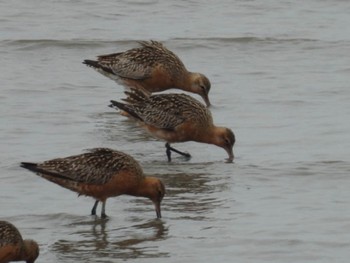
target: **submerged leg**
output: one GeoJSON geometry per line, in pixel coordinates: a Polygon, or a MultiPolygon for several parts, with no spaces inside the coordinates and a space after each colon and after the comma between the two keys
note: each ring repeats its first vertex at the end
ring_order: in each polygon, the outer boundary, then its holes
{"type": "Polygon", "coordinates": [[[97,200],[96,200],[93,207],[91,211],[91,215],[96,215],[96,209],[98,205],[99,201],[97,200]]]}
{"type": "Polygon", "coordinates": [[[191,155],[188,153],[182,152],[172,147],[171,147],[169,143],[167,143],[165,144],[166,150],[166,151],[168,158],[169,163],[171,160],[171,151],[172,151],[181,155],[187,158],[191,158],[191,155]]]}
{"type": "Polygon", "coordinates": [[[107,218],[107,216],[105,212],[105,209],[106,201],[105,199],[102,203],[101,216],[101,218],[107,218]]]}

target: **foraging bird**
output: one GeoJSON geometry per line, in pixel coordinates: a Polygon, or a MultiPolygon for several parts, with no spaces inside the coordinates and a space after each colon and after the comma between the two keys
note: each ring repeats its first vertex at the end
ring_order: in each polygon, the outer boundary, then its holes
{"type": "Polygon", "coordinates": [[[147,197],[154,203],[156,212],[157,218],[161,218],[161,210],[160,205],[165,193],[165,188],[161,180],[157,178],[145,176],[141,167],[137,161],[129,155],[121,152],[106,148],[94,148],[83,154],[71,156],[64,158],[59,158],[39,163],[34,163],[22,162],[20,166],[36,173],[40,176],[63,187],[76,192],[80,195],[92,196],[96,201],[90,214],[95,215],[98,202],[102,202],[101,218],[106,218],[105,207],[107,198],[124,194],[141,197],[147,197]]]}
{"type": "Polygon", "coordinates": [[[33,240],[23,240],[21,235],[17,228],[12,224],[6,221],[0,221],[0,263],[5,263],[15,261],[25,261],[28,263],[34,263],[39,255],[39,247],[37,243],[33,240]]]}
{"type": "Polygon", "coordinates": [[[98,60],[84,60],[83,63],[93,68],[97,71],[105,76],[110,78],[118,83],[128,87],[142,88],[150,92],[158,92],[173,88],[195,93],[201,96],[205,102],[207,106],[211,106],[208,95],[211,85],[209,79],[201,73],[197,73],[189,72],[179,57],[165,47],[162,43],[155,41],[140,41],[141,47],[128,50],[124,52],[98,56],[98,60]]]}
{"type": "Polygon", "coordinates": [[[204,105],[193,98],[185,94],[164,94],[150,95],[142,90],[134,89],[130,91],[126,91],[127,98],[123,100],[127,103],[123,103],[112,100],[110,107],[120,109],[123,115],[131,116],[139,122],[143,128],[147,130],[150,134],[159,139],[166,141],[166,150],[168,161],[171,161],[171,151],[173,151],[187,157],[191,156],[187,153],[181,152],[171,147],[170,143],[193,141],[211,144],[221,147],[227,152],[228,156],[227,162],[232,162],[234,157],[233,152],[233,146],[235,142],[235,135],[231,130],[225,127],[219,127],[214,125],[211,113],[204,105]]]}

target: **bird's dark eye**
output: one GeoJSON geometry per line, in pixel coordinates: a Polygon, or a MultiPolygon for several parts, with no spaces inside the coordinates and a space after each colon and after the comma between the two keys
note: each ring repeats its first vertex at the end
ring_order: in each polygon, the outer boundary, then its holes
{"type": "Polygon", "coordinates": [[[200,87],[205,94],[207,91],[205,86],[201,85],[200,86],[200,87]]]}

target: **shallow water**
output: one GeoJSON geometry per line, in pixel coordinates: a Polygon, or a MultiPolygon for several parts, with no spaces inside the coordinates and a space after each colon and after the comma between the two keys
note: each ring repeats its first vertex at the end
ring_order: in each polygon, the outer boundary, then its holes
{"type": "Polygon", "coordinates": [[[1,219],[10,221],[18,227],[25,238],[33,238],[40,244],[41,254],[37,262],[208,262],[348,262],[350,247],[349,176],[350,172],[349,103],[350,63],[347,55],[350,51],[350,4],[346,1],[267,1],[223,1],[219,4],[196,1],[96,1],[30,1],[1,1],[0,68],[0,113],[1,219]],[[236,158],[233,164],[225,164],[226,153],[217,147],[190,142],[176,145],[181,150],[189,151],[193,157],[188,161],[176,156],[171,164],[167,163],[163,142],[157,141],[107,107],[110,99],[123,98],[123,88],[82,64],[83,59],[93,59],[96,55],[120,51],[136,46],[135,40],[158,39],[180,56],[188,69],[206,74],[212,82],[210,97],[214,105],[211,109],[216,123],[234,129],[237,140],[234,150],[236,158]],[[156,220],[153,207],[149,201],[125,196],[109,199],[107,203],[108,221],[89,216],[94,200],[86,197],[77,198],[76,194],[44,180],[18,166],[20,161],[39,161],[80,153],[84,149],[101,146],[111,147],[132,154],[142,165],[146,173],[155,175],[164,181],[168,191],[162,205],[162,220],[156,220]]]}

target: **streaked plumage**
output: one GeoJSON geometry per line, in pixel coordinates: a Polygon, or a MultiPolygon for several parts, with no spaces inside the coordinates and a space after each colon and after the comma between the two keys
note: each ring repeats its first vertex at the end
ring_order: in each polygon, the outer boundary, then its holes
{"type": "MultiPolygon", "coordinates": [[[[150,95],[140,90],[132,89],[131,92],[127,91],[125,93],[129,96],[123,100],[127,103],[112,101],[110,106],[121,110],[139,121],[144,128],[154,136],[167,142],[166,146],[167,150],[168,160],[171,161],[170,151],[178,151],[170,147],[170,143],[190,141],[194,141],[216,145],[225,149],[229,156],[228,161],[232,162],[234,157],[233,152],[233,146],[235,142],[235,137],[233,133],[230,129],[223,127],[218,127],[214,125],[211,113],[204,105],[193,98],[185,94],[164,94],[150,95]]],[[[177,152],[181,154],[186,155],[180,152],[177,152]]]]}
{"type": "Polygon", "coordinates": [[[37,258],[39,254],[39,246],[35,241],[31,240],[23,240],[21,235],[17,228],[12,224],[6,221],[0,221],[0,263],[6,263],[12,261],[25,261],[28,263],[33,263],[37,258]]]}
{"type": "Polygon", "coordinates": [[[102,201],[102,205],[101,217],[106,217],[105,210],[105,205],[107,198],[124,194],[128,195],[146,197],[152,200],[155,206],[157,217],[161,218],[161,213],[160,204],[165,193],[165,189],[163,184],[158,178],[145,176],[139,163],[129,155],[121,152],[106,148],[95,148],[86,153],[47,161],[40,163],[30,163],[22,162],[21,166],[36,173],[42,177],[61,186],[76,192],[80,195],[90,196],[96,199],[95,205],[92,210],[92,214],[95,214],[98,201],[102,201]]]}
{"type": "Polygon", "coordinates": [[[189,72],[179,57],[165,47],[162,43],[155,41],[140,41],[141,47],[128,50],[124,52],[98,56],[98,61],[86,60],[83,63],[93,68],[97,71],[105,76],[114,80],[118,83],[128,87],[142,88],[150,92],[158,92],[173,88],[175,88],[198,94],[202,97],[208,106],[210,105],[208,95],[211,87],[209,79],[201,73],[197,73],[189,72]]]}

